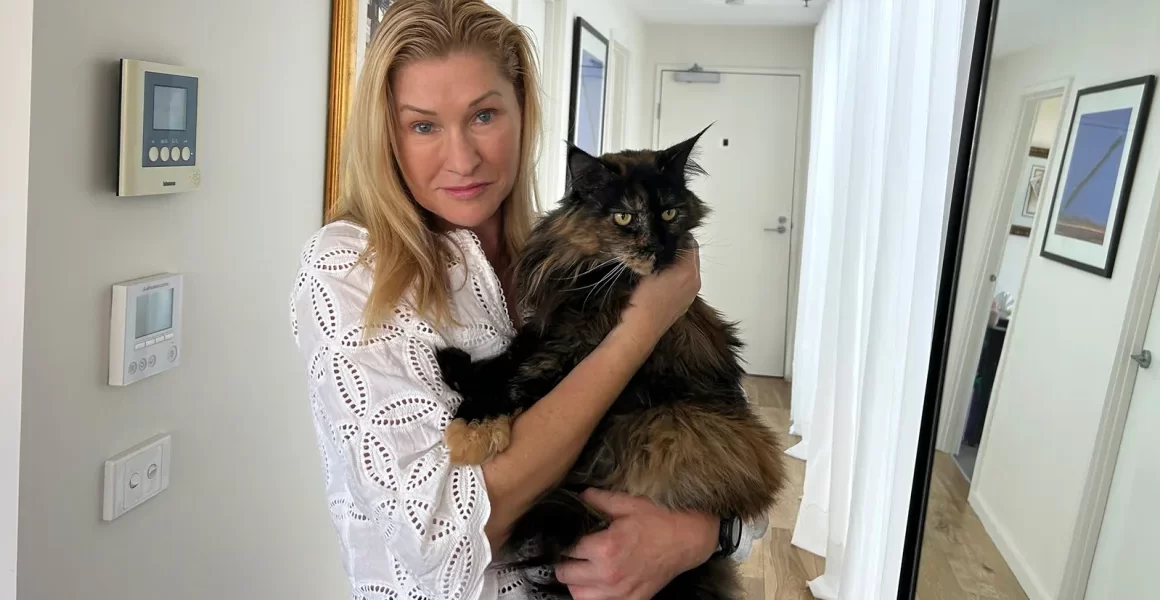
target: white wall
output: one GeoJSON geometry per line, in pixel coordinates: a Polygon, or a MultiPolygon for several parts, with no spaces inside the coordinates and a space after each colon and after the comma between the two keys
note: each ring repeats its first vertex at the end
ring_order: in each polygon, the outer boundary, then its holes
{"type": "Polygon", "coordinates": [[[647,52],[643,84],[645,91],[640,104],[640,121],[646,127],[648,144],[654,140],[656,79],[658,66],[675,64],[689,67],[695,62],[705,68],[718,67],[780,68],[802,70],[805,74],[800,86],[802,103],[806,107],[800,124],[803,142],[799,148],[791,245],[790,282],[786,329],[785,372],[788,379],[792,366],[800,267],[801,241],[809,157],[808,141],[812,83],[810,77],[812,68],[814,27],[734,26],[708,26],[649,23],[645,28],[647,52]]]}
{"type": "Polygon", "coordinates": [[[0,81],[5,82],[0,88],[0,169],[0,333],[0,415],[0,599],[14,599],[16,595],[22,372],[25,278],[32,42],[33,0],[13,0],[0,4],[0,81]]]}
{"type": "Polygon", "coordinates": [[[155,0],[88,0],[84,2],[37,1],[34,22],[27,298],[18,593],[23,600],[88,598],[93,600],[339,598],[349,594],[328,512],[302,368],[289,331],[287,300],[302,243],[321,224],[328,61],[329,2],[287,3],[274,0],[155,0]],[[198,192],[162,197],[116,198],[119,57],[131,57],[185,65],[201,70],[199,136],[204,186],[198,192]],[[167,269],[185,273],[184,359],[181,367],[123,389],[106,386],[110,284],[167,269]],[[172,479],[168,490],[112,523],[101,522],[101,473],[104,459],[163,430],[173,435],[172,479]]]}
{"type": "MultiPolygon", "coordinates": [[[[971,501],[1032,599],[1054,597],[1059,588],[1078,508],[1135,269],[1160,170],[1160,119],[1152,118],[1143,141],[1134,186],[1128,206],[1113,278],[1105,279],[1033,255],[1027,269],[1015,326],[1008,335],[1003,371],[994,392],[980,463],[976,468],[971,501]]],[[[1018,109],[1017,98],[1027,86],[1072,75],[1076,89],[1160,71],[1160,43],[1152,24],[1160,20],[1160,4],[1142,1],[1084,6],[1083,29],[1053,44],[1006,57],[994,63],[989,82],[971,215],[986,214],[991,210],[1018,109]]],[[[985,226],[972,217],[964,256],[978,261],[985,226]]],[[[1045,220],[1041,216],[1031,244],[1040,248],[1045,220]]],[[[1064,100],[1065,118],[1069,118],[1073,97],[1064,100]]]]}

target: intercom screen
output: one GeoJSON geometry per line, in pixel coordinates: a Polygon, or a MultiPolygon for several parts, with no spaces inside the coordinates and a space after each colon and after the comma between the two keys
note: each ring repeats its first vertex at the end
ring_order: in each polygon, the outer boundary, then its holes
{"type": "Polygon", "coordinates": [[[181,131],[186,129],[187,95],[187,88],[157,85],[154,87],[153,122],[153,129],[159,131],[181,131]]]}

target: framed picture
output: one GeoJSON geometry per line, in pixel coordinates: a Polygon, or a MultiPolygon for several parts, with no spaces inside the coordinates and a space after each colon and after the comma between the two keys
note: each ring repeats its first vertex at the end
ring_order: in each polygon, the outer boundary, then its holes
{"type": "Polygon", "coordinates": [[[1033,147],[1028,157],[1027,171],[1024,179],[1025,183],[1021,209],[1022,216],[1029,218],[1034,218],[1042,193],[1042,189],[1045,182],[1048,157],[1046,149],[1033,147]]]}
{"type": "Polygon", "coordinates": [[[383,21],[386,11],[393,0],[332,0],[331,13],[330,67],[323,209],[324,218],[330,214],[337,201],[339,186],[341,144],[349,114],[355,82],[360,69],[365,50],[378,26],[383,21]]]}
{"type": "Polygon", "coordinates": [[[580,17],[575,18],[572,55],[568,135],[569,142],[596,157],[602,153],[609,47],[608,39],[580,17]]]}
{"type": "Polygon", "coordinates": [[[1156,76],[1151,75],[1083,89],[1077,94],[1064,147],[1041,252],[1042,256],[1103,277],[1111,277],[1140,147],[1155,87],[1156,76]]]}

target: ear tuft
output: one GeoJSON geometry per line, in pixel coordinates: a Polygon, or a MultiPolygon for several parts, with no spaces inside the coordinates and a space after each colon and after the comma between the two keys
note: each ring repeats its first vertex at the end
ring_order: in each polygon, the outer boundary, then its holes
{"type": "Polygon", "coordinates": [[[697,175],[705,175],[706,171],[693,159],[696,149],[696,145],[700,138],[713,124],[711,124],[693,136],[668,148],[661,151],[657,154],[657,164],[661,171],[667,174],[679,177],[687,184],[691,178],[697,175]]]}

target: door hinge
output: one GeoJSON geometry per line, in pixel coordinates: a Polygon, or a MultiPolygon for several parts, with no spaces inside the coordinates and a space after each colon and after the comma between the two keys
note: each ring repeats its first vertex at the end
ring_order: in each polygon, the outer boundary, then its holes
{"type": "Polygon", "coordinates": [[[1138,354],[1131,354],[1131,359],[1138,363],[1141,368],[1149,368],[1152,362],[1152,355],[1150,351],[1145,349],[1138,354]]]}

